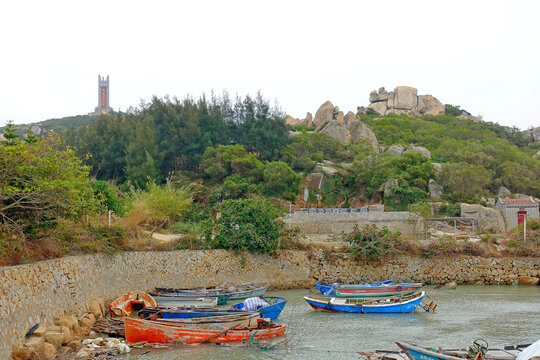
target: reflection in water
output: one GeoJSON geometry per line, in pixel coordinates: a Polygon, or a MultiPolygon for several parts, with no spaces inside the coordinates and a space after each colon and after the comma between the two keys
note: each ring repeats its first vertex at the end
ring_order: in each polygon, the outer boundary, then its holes
{"type": "Polygon", "coordinates": [[[338,359],[359,359],[358,351],[372,351],[378,349],[398,350],[394,342],[400,340],[427,346],[438,347],[466,348],[477,338],[486,339],[492,348],[508,345],[531,343],[540,339],[540,287],[508,286],[469,286],[463,285],[454,290],[426,287],[427,293],[438,305],[435,313],[427,313],[420,309],[412,314],[346,314],[328,313],[314,310],[303,300],[303,296],[308,294],[307,290],[294,290],[269,292],[268,295],[280,296],[288,299],[288,303],[277,322],[288,324],[287,337],[290,347],[266,351],[234,345],[221,345],[206,344],[199,346],[185,346],[169,350],[155,350],[143,355],[135,355],[136,351],[129,357],[144,360],[171,359],[198,359],[202,360],[219,359],[327,359],[331,357],[338,359]]]}

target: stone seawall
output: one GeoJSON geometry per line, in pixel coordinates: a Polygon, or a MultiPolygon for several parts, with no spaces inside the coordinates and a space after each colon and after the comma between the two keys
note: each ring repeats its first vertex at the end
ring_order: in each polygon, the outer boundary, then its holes
{"type": "Polygon", "coordinates": [[[375,224],[379,227],[386,226],[392,231],[398,231],[407,236],[414,236],[424,231],[423,230],[421,219],[418,215],[410,212],[379,212],[357,213],[316,213],[294,212],[285,217],[284,221],[292,227],[298,227],[302,234],[326,234],[331,236],[335,236],[352,231],[355,224],[362,226],[368,224],[375,224]]]}
{"type": "Polygon", "coordinates": [[[349,254],[301,251],[281,251],[274,257],[263,255],[239,255],[221,250],[205,250],[197,251],[181,250],[161,252],[127,252],[112,256],[102,255],[77,256],[0,269],[0,339],[0,359],[9,359],[13,345],[23,345],[25,333],[35,324],[45,320],[51,323],[53,318],[64,313],[80,314],[87,310],[90,300],[97,298],[112,299],[133,290],[150,290],[156,286],[169,287],[184,287],[218,285],[227,282],[269,282],[274,289],[306,287],[318,280],[346,282],[373,281],[391,278],[397,281],[415,281],[429,283],[442,283],[454,280],[459,283],[515,284],[520,275],[540,277],[540,258],[478,258],[474,257],[430,258],[401,257],[380,263],[366,263],[349,254]]]}
{"type": "Polygon", "coordinates": [[[217,285],[227,282],[269,282],[273,288],[294,288],[308,285],[310,267],[306,252],[296,251],[282,251],[275,257],[247,254],[243,256],[221,250],[196,251],[183,250],[162,252],[127,252],[112,256],[102,255],[92,255],[71,257],[12,267],[0,268],[0,351],[0,359],[9,359],[13,345],[23,345],[26,332],[35,324],[47,320],[51,325],[53,317],[66,313],[73,314],[80,314],[86,310],[91,299],[100,298],[111,300],[121,295],[134,290],[147,291],[157,286],[164,287],[191,287],[217,285]]]}

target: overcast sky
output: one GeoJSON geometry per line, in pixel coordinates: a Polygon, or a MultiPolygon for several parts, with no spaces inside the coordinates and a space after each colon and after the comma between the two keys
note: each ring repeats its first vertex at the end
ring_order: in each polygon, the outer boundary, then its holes
{"type": "Polygon", "coordinates": [[[275,99],[288,114],[302,118],[308,112],[314,113],[323,102],[330,100],[346,112],[369,104],[369,92],[382,86],[389,90],[400,85],[415,86],[420,94],[431,94],[444,103],[458,105],[475,115],[482,114],[485,120],[523,129],[540,126],[540,1],[455,1],[406,1],[402,0],[368,1],[233,1],[72,1],[3,1],[0,5],[0,126],[10,119],[17,123],[27,123],[91,112],[97,105],[97,74],[110,75],[110,105],[116,110],[124,110],[156,95],[185,96],[226,90],[232,95],[255,95],[258,90],[273,103],[275,99]]]}

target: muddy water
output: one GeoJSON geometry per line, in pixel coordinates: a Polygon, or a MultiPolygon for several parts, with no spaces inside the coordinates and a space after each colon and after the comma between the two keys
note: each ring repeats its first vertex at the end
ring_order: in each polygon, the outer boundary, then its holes
{"type": "Polygon", "coordinates": [[[315,311],[303,300],[303,295],[310,295],[306,290],[270,291],[268,295],[280,296],[288,299],[288,303],[277,322],[288,324],[287,337],[277,340],[276,350],[264,350],[257,347],[221,346],[210,344],[169,349],[151,350],[148,354],[135,354],[141,350],[134,350],[131,359],[151,360],[164,359],[195,359],[199,360],[220,359],[356,359],[361,358],[357,351],[372,351],[377,349],[398,350],[394,342],[399,340],[432,347],[441,346],[446,347],[465,348],[478,338],[484,339],[494,348],[509,345],[530,343],[540,339],[540,287],[508,286],[469,286],[463,285],[454,290],[425,287],[427,295],[439,305],[434,313],[427,313],[419,309],[414,314],[340,314],[315,311]]]}

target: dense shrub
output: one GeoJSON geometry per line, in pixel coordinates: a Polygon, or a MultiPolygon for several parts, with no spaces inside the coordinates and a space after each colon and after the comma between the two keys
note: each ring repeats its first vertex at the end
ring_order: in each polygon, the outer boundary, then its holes
{"type": "Polygon", "coordinates": [[[239,251],[245,250],[256,253],[273,253],[277,247],[277,240],[281,233],[280,229],[284,226],[278,218],[278,210],[268,201],[264,200],[244,199],[239,200],[227,200],[220,204],[221,215],[207,233],[207,241],[214,247],[239,251]],[[214,238],[211,237],[211,232],[215,234],[214,238]]]}
{"type": "Polygon", "coordinates": [[[360,229],[356,224],[352,232],[344,236],[343,240],[351,244],[350,251],[352,253],[360,255],[367,259],[378,259],[387,256],[396,254],[398,251],[395,244],[399,241],[400,232],[391,232],[385,225],[380,229],[373,224],[372,225],[366,225],[360,229]]]}

